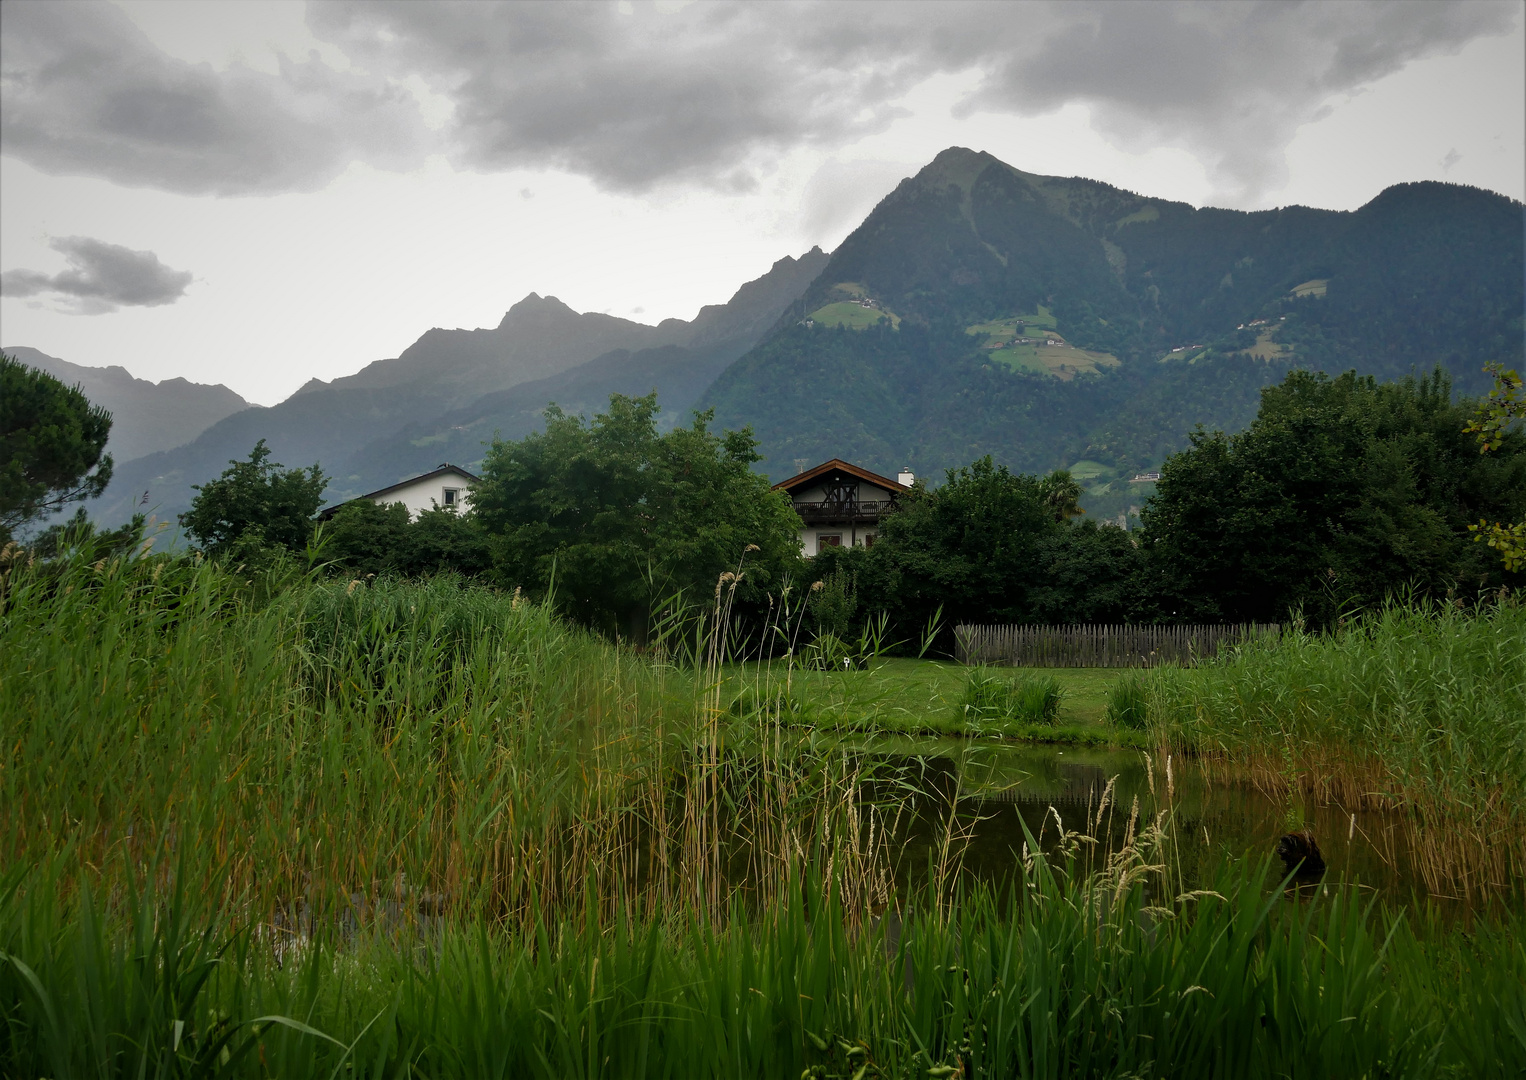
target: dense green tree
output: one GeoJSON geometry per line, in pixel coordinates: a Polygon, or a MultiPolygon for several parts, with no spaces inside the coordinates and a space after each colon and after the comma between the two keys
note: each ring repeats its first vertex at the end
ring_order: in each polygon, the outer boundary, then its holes
{"type": "Polygon", "coordinates": [[[470,577],[485,574],[492,566],[486,537],[472,513],[458,514],[454,508],[434,507],[413,520],[408,509],[403,503],[381,504],[362,499],[345,504],[328,524],[325,555],[346,572],[357,576],[387,573],[414,576],[442,571],[456,572],[470,577]]]}
{"type": "Polygon", "coordinates": [[[1134,536],[1115,524],[1087,521],[1070,521],[1065,528],[1052,531],[1039,545],[1041,580],[1031,593],[1033,621],[1040,623],[1118,623],[1151,620],[1155,614],[1141,587],[1142,554],[1134,536]]]}
{"type": "Polygon", "coordinates": [[[900,619],[918,623],[941,605],[951,621],[1026,622],[1033,617],[1034,590],[1043,583],[1041,549],[1046,538],[1062,527],[1050,498],[1063,482],[1010,472],[987,457],[963,468],[948,471],[946,482],[936,489],[919,488],[902,497],[896,510],[882,519],[877,540],[868,561],[879,566],[876,576],[888,607],[892,603],[900,619]]]}
{"type": "Polygon", "coordinates": [[[553,588],[558,604],[584,622],[615,632],[624,622],[636,635],[649,606],[682,589],[694,601],[708,603],[721,573],[747,564],[739,595],[754,600],[775,586],[798,558],[798,520],[787,499],[750,468],[757,458],[751,431],[711,433],[708,413],[696,415],[693,425],[658,434],[656,395],[637,398],[612,395],[608,411],[589,421],[548,408],[545,430],[515,442],[495,441],[486,455],[481,482],[473,490],[473,509],[491,540],[496,575],[505,586],[516,585],[543,596],[553,588]]]}
{"type": "Polygon", "coordinates": [[[1130,534],[1113,525],[1080,520],[1075,500],[1080,488],[1066,471],[1042,477],[1013,473],[986,458],[948,473],[946,483],[936,488],[919,486],[883,519],[873,548],[828,548],[811,561],[810,576],[824,585],[812,604],[814,623],[837,634],[883,612],[890,616],[894,641],[918,642],[931,616],[941,607],[946,630],[959,622],[1124,622],[1140,617],[1141,554],[1130,534]]]}
{"type": "Polygon", "coordinates": [[[364,499],[358,499],[343,505],[326,525],[327,544],[325,555],[348,573],[357,576],[397,571],[409,556],[411,516],[404,503],[383,504],[364,499]]]}
{"type": "Polygon", "coordinates": [[[1481,548],[1468,542],[1467,526],[1482,517],[1513,519],[1526,510],[1526,435],[1506,432],[1492,454],[1481,457],[1464,430],[1470,409],[1452,402],[1448,378],[1439,370],[1430,377],[1382,383],[1350,373],[1337,378],[1297,371],[1263,393],[1260,412],[1247,430],[1237,435],[1197,432],[1189,449],[1168,459],[1155,495],[1142,512],[1150,587],[1168,618],[1281,620],[1297,608],[1316,621],[1328,621],[1349,605],[1377,602],[1395,591],[1412,588],[1434,595],[1501,584],[1503,570],[1481,548]]]}
{"type": "Polygon", "coordinates": [[[487,536],[474,512],[459,513],[452,507],[435,507],[421,513],[411,526],[408,559],[404,566],[407,573],[415,575],[440,571],[450,571],[469,576],[486,575],[492,568],[491,551],[487,536]]]}
{"type": "Polygon", "coordinates": [[[212,554],[223,554],[248,533],[257,533],[259,541],[295,552],[304,550],[312,534],[315,514],[320,504],[327,480],[317,463],[306,470],[289,469],[269,460],[270,451],[261,438],[246,461],[233,460],[219,478],[194,488],[198,491],[189,511],[179,516],[181,525],[212,554]]]}
{"type": "Polygon", "coordinates": [[[113,466],[112,457],[104,453],[112,422],[110,412],[92,405],[81,391],[0,353],[0,545],[8,541],[16,528],[56,512],[72,502],[98,497],[109,483],[113,466]]]}

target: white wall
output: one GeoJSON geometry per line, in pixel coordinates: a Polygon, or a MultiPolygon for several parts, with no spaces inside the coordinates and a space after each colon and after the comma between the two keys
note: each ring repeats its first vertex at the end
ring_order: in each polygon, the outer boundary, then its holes
{"type": "MultiPolygon", "coordinates": [[[[851,526],[815,526],[802,528],[800,538],[803,554],[809,557],[819,554],[820,548],[818,537],[822,534],[839,534],[842,538],[842,546],[846,547],[855,542],[855,529],[851,526]]],[[[877,534],[877,526],[858,525],[856,532],[856,546],[865,546],[868,538],[877,534]]]]}
{"type": "MultiPolygon", "coordinates": [[[[818,537],[822,534],[841,534],[843,546],[865,546],[867,538],[877,534],[877,525],[859,525],[856,530],[850,525],[837,526],[809,526],[801,528],[800,541],[803,554],[810,558],[820,552],[818,537]]],[[[854,486],[855,497],[859,502],[888,500],[892,492],[875,484],[861,481],[854,486]]],[[[791,492],[792,501],[796,503],[818,503],[824,498],[825,490],[823,486],[818,485],[791,492]]]]}
{"type": "Polygon", "coordinates": [[[446,487],[461,489],[457,510],[464,512],[469,504],[471,480],[453,473],[416,481],[372,500],[385,506],[402,501],[409,510],[411,517],[416,519],[421,513],[436,506],[445,506],[445,491],[446,487]]]}

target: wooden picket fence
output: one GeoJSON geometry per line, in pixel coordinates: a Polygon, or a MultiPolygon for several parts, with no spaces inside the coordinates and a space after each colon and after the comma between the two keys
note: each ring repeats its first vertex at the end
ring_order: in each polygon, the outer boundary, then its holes
{"type": "Polygon", "coordinates": [[[1155,625],[958,625],[955,630],[957,659],[964,664],[994,664],[1024,667],[1148,667],[1163,663],[1193,664],[1198,659],[1215,655],[1221,647],[1231,646],[1252,636],[1278,633],[1281,624],[1233,624],[1155,625]]]}

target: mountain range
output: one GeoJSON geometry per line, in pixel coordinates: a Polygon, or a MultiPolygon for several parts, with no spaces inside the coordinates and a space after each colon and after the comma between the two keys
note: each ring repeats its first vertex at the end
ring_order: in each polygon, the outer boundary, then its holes
{"type": "Polygon", "coordinates": [[[25,364],[48,373],[68,385],[79,387],[93,404],[106,408],[114,416],[107,449],[119,463],[183,445],[222,419],[244,410],[259,409],[225,386],[193,383],[179,377],[156,382],[135,378],[123,366],[89,367],[71,363],[25,346],[4,348],[5,352],[25,364]]]}
{"type": "Polygon", "coordinates": [[[1297,365],[1337,372],[1351,368],[1386,379],[1445,366],[1461,391],[1485,390],[1484,362],[1521,363],[1523,334],[1523,207],[1505,196],[1452,184],[1398,184],[1352,213],[1295,207],[1256,213],[1206,208],[1144,197],[1093,180],[1030,175],[984,154],[954,148],[899,185],[834,252],[826,267],[765,340],[722,374],[702,398],[723,426],[753,425],[775,471],[837,455],[880,471],[908,467],[925,474],[986,455],[1028,471],[1070,466],[1100,495],[1136,500],[1127,478],[1183,445],[1196,423],[1235,431],[1254,416],[1261,388],[1297,365]]]}
{"type": "MultiPolygon", "coordinates": [[[[886,197],[830,256],[818,249],[787,259],[689,322],[670,320],[651,326],[571,308],[531,293],[489,330],[430,330],[402,353],[327,384],[314,380],[280,405],[210,414],[186,409],[185,431],[210,420],[181,445],[130,455],[142,443],[113,435],[119,474],[95,512],[106,521],[124,517],[146,492],[162,518],[187,506],[191,490],[264,438],[287,466],[320,462],[331,478],[328,499],[350,498],[448,461],[469,467],[481,458],[485,439],[523,437],[552,400],[571,413],[596,411],[612,393],[658,392],[666,423],[680,422],[692,407],[714,408],[718,427],[753,426],[768,472],[783,474],[837,456],[883,473],[908,467],[925,476],[985,455],[1028,472],[1068,466],[1088,486],[1088,508],[1110,515],[1142,493],[1128,479],[1183,445],[1196,424],[1235,431],[1255,414],[1260,388],[1297,366],[1393,377],[1445,367],[1464,393],[1485,390],[1484,362],[1521,366],[1523,353],[1523,206],[1502,195],[1454,184],[1397,184],[1354,212],[1291,207],[1257,212],[1204,208],[1138,195],[1097,181],[1029,174],[983,153],[952,147],[886,197]]],[[[124,405],[117,422],[139,431],[124,405]]]]}

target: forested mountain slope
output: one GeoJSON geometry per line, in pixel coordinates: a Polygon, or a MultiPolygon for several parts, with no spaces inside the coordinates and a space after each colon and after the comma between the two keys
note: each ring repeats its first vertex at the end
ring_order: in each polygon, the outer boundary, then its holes
{"type": "Polygon", "coordinates": [[[1259,389],[1296,365],[1392,376],[1444,366],[1465,393],[1483,390],[1485,361],[1522,362],[1523,207],[1504,196],[1456,185],[1429,183],[1392,187],[1354,213],[1293,207],[1261,212],[1221,210],[1147,198],[1096,181],[1029,175],[987,155],[954,147],[895,189],[844,243],[770,336],[720,376],[704,398],[724,426],[753,425],[773,472],[789,472],[795,461],[841,456],[880,470],[910,466],[924,474],[990,454],[1015,468],[1047,469],[1085,461],[1101,482],[1160,461],[1197,424],[1236,430],[1254,416],[1259,389]]]}

